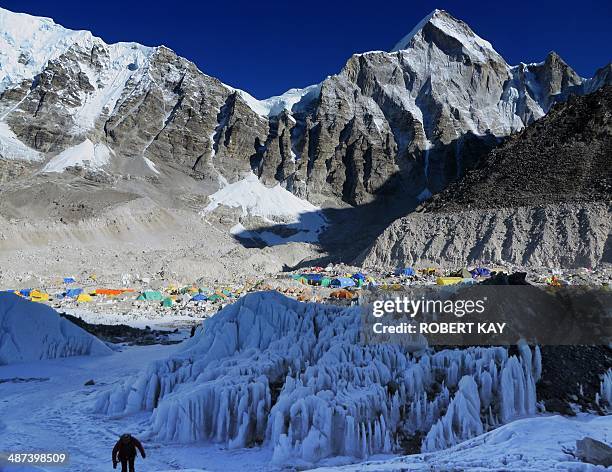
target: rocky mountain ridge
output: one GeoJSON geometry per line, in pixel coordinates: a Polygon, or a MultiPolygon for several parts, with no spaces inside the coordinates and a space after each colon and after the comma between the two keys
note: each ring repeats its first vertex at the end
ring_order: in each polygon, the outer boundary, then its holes
{"type": "MultiPolygon", "coordinates": [[[[153,185],[165,179],[169,187],[178,173],[190,180],[189,189],[204,196],[253,170],[267,186],[278,183],[300,197],[318,203],[362,205],[384,195],[425,198],[442,189],[467,170],[498,141],[544,115],[556,101],[563,101],[571,94],[586,94],[611,81],[610,66],[599,70],[592,79],[582,79],[553,52],[542,63],[512,66],[466,25],[445,12],[436,9],[390,52],[377,51],[353,55],[340,72],[319,84],[260,101],[201,72],[194,64],[165,47],[149,48],[133,43],[107,44],[87,31],[68,31],[50,20],[1,10],[0,15],[0,66],[0,180],[47,181],[62,180],[41,169],[86,169],[85,178],[112,188],[115,181],[129,175],[153,185]],[[92,143],[92,154],[70,151],[88,140],[92,143]]],[[[155,193],[141,188],[137,192],[155,193]]]]}

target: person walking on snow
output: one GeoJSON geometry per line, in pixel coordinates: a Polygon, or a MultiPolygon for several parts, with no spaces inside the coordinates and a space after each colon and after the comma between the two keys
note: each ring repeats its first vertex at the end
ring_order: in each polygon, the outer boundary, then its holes
{"type": "Polygon", "coordinates": [[[127,433],[122,435],[115,445],[112,452],[113,468],[116,468],[118,463],[121,462],[121,472],[135,472],[135,466],[134,464],[138,449],[143,459],[145,459],[146,455],[141,442],[130,434],[127,433]]]}

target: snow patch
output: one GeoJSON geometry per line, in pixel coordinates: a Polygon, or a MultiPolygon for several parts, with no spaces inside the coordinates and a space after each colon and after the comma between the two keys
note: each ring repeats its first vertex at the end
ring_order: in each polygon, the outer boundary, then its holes
{"type": "Polygon", "coordinates": [[[143,156],[143,159],[148,168],[157,174],[161,174],[160,173],[157,169],[155,163],[149,159],[147,157],[143,156]]]}
{"type": "Polygon", "coordinates": [[[100,143],[93,144],[89,139],[85,139],[82,143],[68,148],[53,158],[43,167],[42,172],[49,173],[61,173],[69,167],[78,166],[86,167],[92,169],[99,169],[108,164],[110,161],[112,151],[104,144],[100,143]]]}
{"type": "Polygon", "coordinates": [[[8,124],[0,121],[0,158],[11,160],[39,161],[43,158],[42,154],[22,143],[10,128],[8,124]]]}
{"type": "Polygon", "coordinates": [[[105,63],[103,69],[100,73],[84,63],[80,66],[88,76],[90,84],[94,87],[93,91],[81,92],[82,106],[76,110],[74,117],[75,124],[75,131],[85,131],[93,128],[98,117],[103,114],[108,115],[112,112],[123,93],[127,82],[135,76],[143,74],[143,65],[147,63],[154,49],[145,47],[134,43],[120,43],[108,45],[96,39],[101,48],[105,49],[108,54],[108,59],[104,58],[105,63]]]}
{"type": "Polygon", "coordinates": [[[580,462],[563,453],[564,449],[573,450],[577,441],[587,436],[608,443],[612,433],[612,416],[601,417],[589,415],[581,415],[577,418],[567,418],[560,416],[541,417],[518,420],[497,429],[464,442],[454,447],[433,453],[411,455],[383,461],[375,461],[342,467],[327,467],[319,468],[314,472],[358,472],[433,471],[455,471],[464,470],[521,472],[526,471],[550,471],[554,470],[575,471],[608,470],[580,462]]]}
{"type": "Polygon", "coordinates": [[[295,111],[301,107],[299,105],[306,105],[319,97],[321,87],[320,83],[300,89],[298,88],[291,89],[279,96],[275,96],[262,100],[258,100],[245,91],[227,86],[230,90],[238,92],[240,96],[254,112],[263,117],[271,117],[279,115],[282,111],[286,110],[290,112],[295,111]]]}
{"type": "Polygon", "coordinates": [[[0,297],[0,365],[26,362],[63,357],[86,355],[105,355],[113,353],[103,342],[60,316],[51,308],[45,305],[29,301],[11,293],[2,293],[0,297]]]}
{"type": "MultiPolygon", "coordinates": [[[[228,184],[213,194],[209,196],[210,204],[204,209],[204,213],[212,212],[220,206],[224,206],[232,208],[240,208],[243,216],[253,216],[260,217],[272,225],[277,224],[283,225],[297,233],[289,237],[281,237],[269,231],[258,233],[260,238],[268,244],[275,244],[290,241],[316,241],[318,234],[327,222],[319,207],[297,197],[278,184],[271,188],[264,185],[255,174],[250,173],[243,179],[232,184],[228,184]]],[[[235,226],[232,230],[235,234],[237,230],[235,226]]]]}

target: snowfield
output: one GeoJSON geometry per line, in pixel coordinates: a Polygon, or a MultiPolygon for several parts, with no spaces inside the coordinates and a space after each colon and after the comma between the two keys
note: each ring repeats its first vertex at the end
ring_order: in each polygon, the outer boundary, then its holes
{"type": "Polygon", "coordinates": [[[40,161],[44,158],[39,152],[22,143],[10,128],[8,124],[0,120],[0,158],[10,160],[40,161]]]}
{"type": "Polygon", "coordinates": [[[275,465],[309,467],[331,457],[343,457],[348,461],[363,460],[375,454],[390,454],[396,449],[399,431],[423,435],[422,451],[434,451],[452,446],[509,421],[536,413],[535,381],[539,378],[541,362],[538,349],[520,348],[520,357],[510,356],[505,348],[473,348],[414,354],[394,345],[359,345],[360,309],[301,303],[274,292],[250,294],[204,322],[204,328],[193,338],[185,342],[177,353],[166,360],[151,364],[135,381],[131,380],[102,393],[97,400],[96,410],[113,416],[148,412],[148,438],[158,441],[186,444],[205,441],[221,444],[232,450],[262,444],[272,450],[272,461],[275,465]]]}
{"type": "Polygon", "coordinates": [[[28,301],[14,294],[2,293],[0,297],[0,365],[63,357],[87,355],[96,356],[111,354],[111,350],[101,341],[57,314],[53,309],[44,305],[28,301]]]}
{"type": "Polygon", "coordinates": [[[297,88],[290,89],[281,95],[268,98],[260,101],[244,91],[230,87],[229,88],[238,92],[241,97],[253,111],[261,116],[270,118],[278,115],[284,111],[295,112],[311,103],[318,98],[320,94],[321,84],[316,84],[301,89],[297,88]]]}

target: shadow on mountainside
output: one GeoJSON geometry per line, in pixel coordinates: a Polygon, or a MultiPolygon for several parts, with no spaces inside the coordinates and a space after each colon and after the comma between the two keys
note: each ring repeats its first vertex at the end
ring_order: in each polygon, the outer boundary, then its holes
{"type": "MultiPolygon", "coordinates": [[[[327,221],[326,226],[320,231],[317,244],[319,248],[319,256],[302,261],[294,267],[285,267],[286,271],[314,265],[325,265],[329,263],[351,263],[362,252],[369,247],[384,230],[396,219],[413,211],[420,202],[414,197],[409,195],[405,190],[405,198],[401,198],[402,192],[398,188],[398,180],[394,174],[371,202],[356,206],[340,208],[324,208],[320,211],[327,221]]],[[[308,227],[313,215],[306,213],[301,215],[298,222],[290,224],[281,224],[256,228],[237,233],[233,236],[245,247],[259,247],[283,245],[296,240],[286,237],[296,233],[295,227],[308,227]],[[254,237],[257,233],[273,234],[280,236],[273,241],[265,242],[254,237]]]]}
{"type": "MultiPolygon", "coordinates": [[[[391,175],[375,193],[373,200],[367,203],[339,208],[326,207],[321,210],[328,224],[319,234],[317,243],[321,256],[305,260],[293,267],[286,267],[287,270],[294,270],[302,267],[332,263],[345,263],[350,264],[377,239],[392,222],[413,212],[422,203],[415,195],[414,188],[441,190],[470,170],[479,166],[489,151],[504,141],[496,138],[490,133],[481,136],[468,132],[463,136],[446,144],[439,144],[427,153],[424,152],[414,160],[404,160],[399,164],[400,170],[391,175]],[[428,167],[428,179],[424,178],[424,167],[428,167]],[[457,153],[462,154],[459,159],[457,153]]],[[[315,215],[311,213],[306,213],[300,216],[299,221],[291,224],[280,224],[249,229],[234,234],[234,238],[246,247],[259,248],[282,245],[301,240],[296,228],[308,228],[315,215]],[[263,233],[275,235],[273,238],[257,237],[263,233]]],[[[351,201],[355,198],[350,193],[343,196],[343,201],[351,201]]],[[[345,193],[351,186],[347,179],[345,186],[345,193]]]]}

